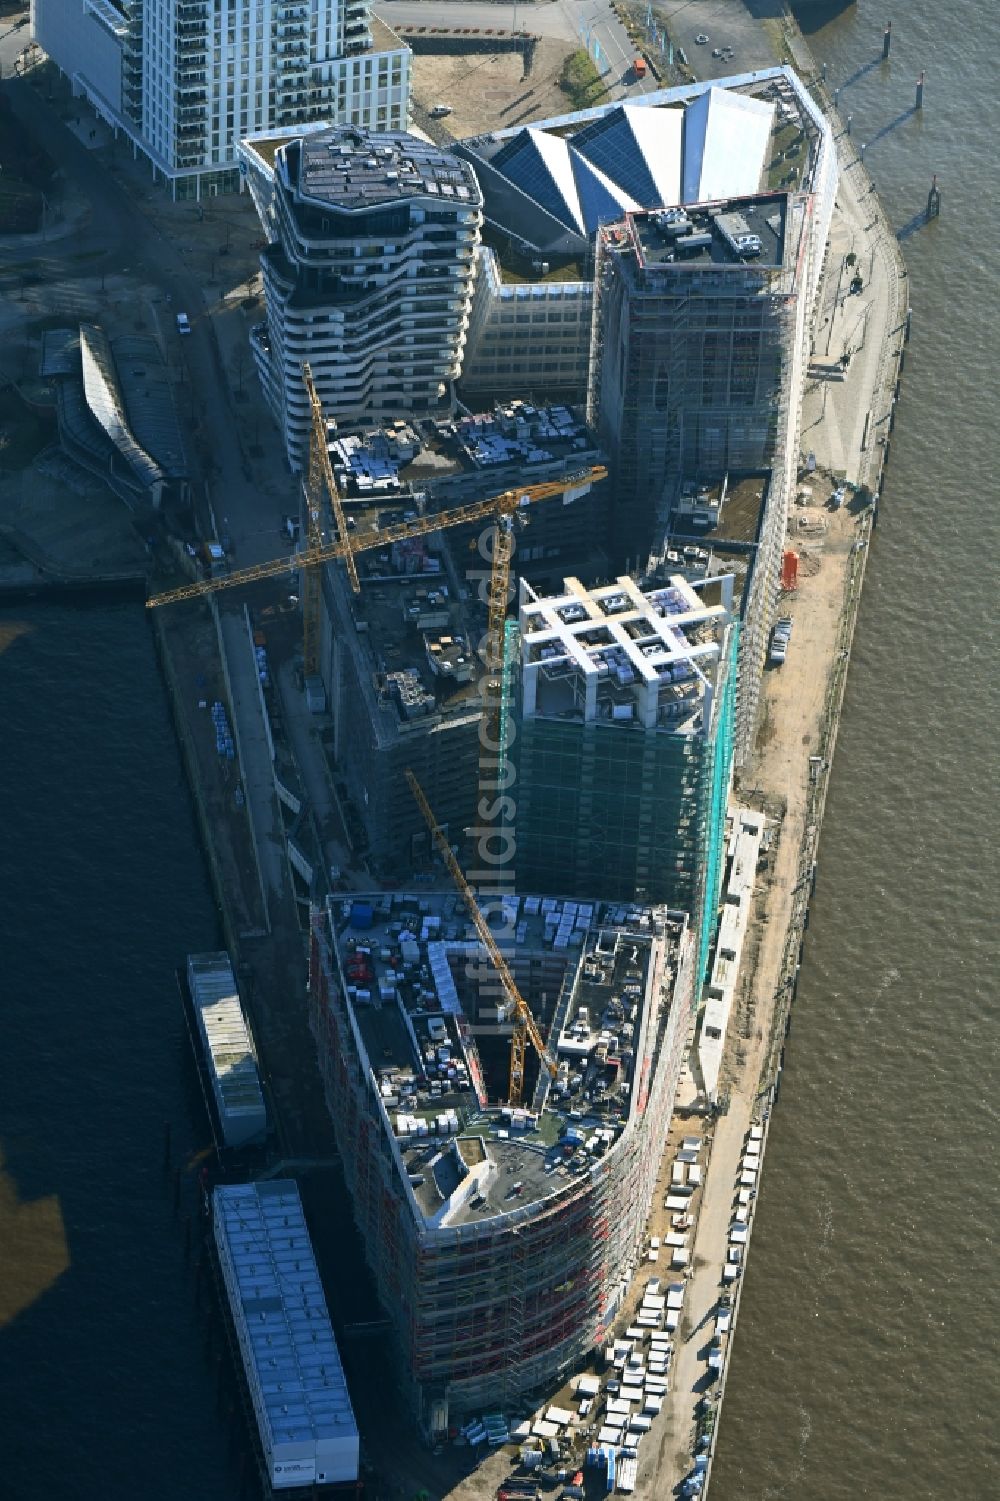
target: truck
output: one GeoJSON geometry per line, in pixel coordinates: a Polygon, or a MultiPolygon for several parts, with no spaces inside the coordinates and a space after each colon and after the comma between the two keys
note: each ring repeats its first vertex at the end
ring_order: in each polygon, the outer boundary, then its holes
{"type": "Polygon", "coordinates": [[[617,1469],[617,1483],[619,1491],[626,1494],[634,1492],[637,1479],[637,1451],[635,1447],[627,1446],[619,1449],[617,1469]]]}
{"type": "Polygon", "coordinates": [[[633,65],[633,70],[636,80],[640,80],[646,77],[647,71],[647,64],[644,58],[640,56],[636,56],[633,65]]]}

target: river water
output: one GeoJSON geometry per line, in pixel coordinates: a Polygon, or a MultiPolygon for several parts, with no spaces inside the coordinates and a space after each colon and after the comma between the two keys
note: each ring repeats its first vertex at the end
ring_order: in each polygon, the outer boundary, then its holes
{"type": "MultiPolygon", "coordinates": [[[[35,604],[0,611],[0,692],[4,806],[0,856],[3,1021],[0,1078],[0,1494],[14,1501],[236,1500],[239,1477],[194,1301],[194,1281],[163,1163],[165,1122],[172,1123],[174,1161],[187,1166],[208,1142],[173,972],[188,951],[219,945],[216,915],[148,624],[141,606],[116,604],[79,608],[35,604]]],[[[194,1207],[194,1171],[186,1174],[181,1214],[194,1207]]]]}
{"type": "Polygon", "coordinates": [[[1000,523],[994,470],[1000,346],[996,313],[1000,244],[996,218],[1000,8],[973,0],[912,0],[904,8],[861,0],[856,5],[803,11],[810,44],[847,112],[892,223],[903,228],[914,320],[879,526],[872,548],[820,852],[819,872],[780,1100],[775,1113],[713,1479],[713,1501],[823,1501],[867,1495],[886,1501],[979,1501],[999,1495],[996,1242],[1000,1215],[997,1000],[1000,809],[998,798],[1000,523]],[[906,235],[936,171],[943,196],[941,219],[906,235]],[[920,69],[928,70],[924,113],[903,119],[920,69]],[[880,53],[883,25],[893,15],[892,63],[861,72],[880,53]]]}

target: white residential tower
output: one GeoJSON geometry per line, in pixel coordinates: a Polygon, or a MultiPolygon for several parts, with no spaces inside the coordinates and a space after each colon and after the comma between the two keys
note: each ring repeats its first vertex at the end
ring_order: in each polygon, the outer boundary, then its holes
{"type": "Polygon", "coordinates": [[[480,240],[482,197],[473,169],[454,155],[406,132],[378,133],[348,126],[304,132],[280,143],[250,138],[239,149],[269,243],[261,258],[268,321],[252,334],[253,350],[265,392],[285,438],[290,464],[300,468],[308,447],[309,407],[302,381],[302,364],[309,362],[326,414],[339,422],[360,423],[438,413],[450,407],[452,383],[460,372],[471,303],[475,252],[480,240]]]}
{"type": "Polygon", "coordinates": [[[380,129],[405,129],[408,114],[410,52],[385,25],[371,16],[368,0],[32,0],[32,36],[113,129],[123,132],[180,199],[233,191],[241,185],[235,146],[244,135],[313,120],[339,121],[380,129]]]}

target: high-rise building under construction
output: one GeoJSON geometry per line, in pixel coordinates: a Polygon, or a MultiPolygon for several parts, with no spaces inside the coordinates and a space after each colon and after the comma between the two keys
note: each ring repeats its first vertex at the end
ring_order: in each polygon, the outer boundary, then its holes
{"type": "Polygon", "coordinates": [[[662,903],[688,911],[698,936],[700,974],[704,971],[718,886],[726,800],[732,767],[737,627],[731,616],[731,577],[722,576],[692,584],[679,575],[644,593],[630,576],[591,590],[569,578],[560,597],[538,598],[522,584],[514,668],[512,770],[508,793],[517,811],[512,823],[520,888],[662,903]]]}
{"type": "Polygon", "coordinates": [[[683,481],[714,481],[727,473],[765,470],[773,463],[779,440],[779,415],[788,398],[787,373],[796,334],[796,306],[803,212],[792,213],[787,194],[775,194],[629,216],[598,234],[588,413],[611,457],[616,480],[616,535],[625,554],[641,569],[683,481]]]}
{"type": "Polygon", "coordinates": [[[364,1250],[396,1337],[401,1386],[423,1427],[437,1435],[469,1413],[525,1411],[604,1343],[624,1300],[644,1234],[692,1013],[695,944],[684,914],[646,905],[509,895],[503,902],[514,980],[546,1034],[556,1076],[530,1056],[524,1106],[506,1106],[508,1022],[498,1015],[495,985],[480,983],[486,966],[460,897],[420,892],[331,899],[313,918],[309,1008],[324,1084],[364,1250]]]}

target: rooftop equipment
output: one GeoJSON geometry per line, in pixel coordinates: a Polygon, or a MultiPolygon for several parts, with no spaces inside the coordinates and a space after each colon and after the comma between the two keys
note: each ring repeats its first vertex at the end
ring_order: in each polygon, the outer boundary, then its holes
{"type": "Polygon", "coordinates": [[[441,827],[437,822],[417,779],[411,770],[407,769],[405,775],[411,791],[426,821],[434,843],[466,905],[480,940],[496,970],[508,998],[514,1018],[511,1046],[509,1085],[509,1101],[512,1106],[520,1105],[523,1097],[526,1038],[530,1039],[542,1064],[554,1079],[558,1074],[558,1064],[547,1048],[528,1005],[520,994],[509,968],[493,937],[492,932],[482,912],[441,827]]]}

